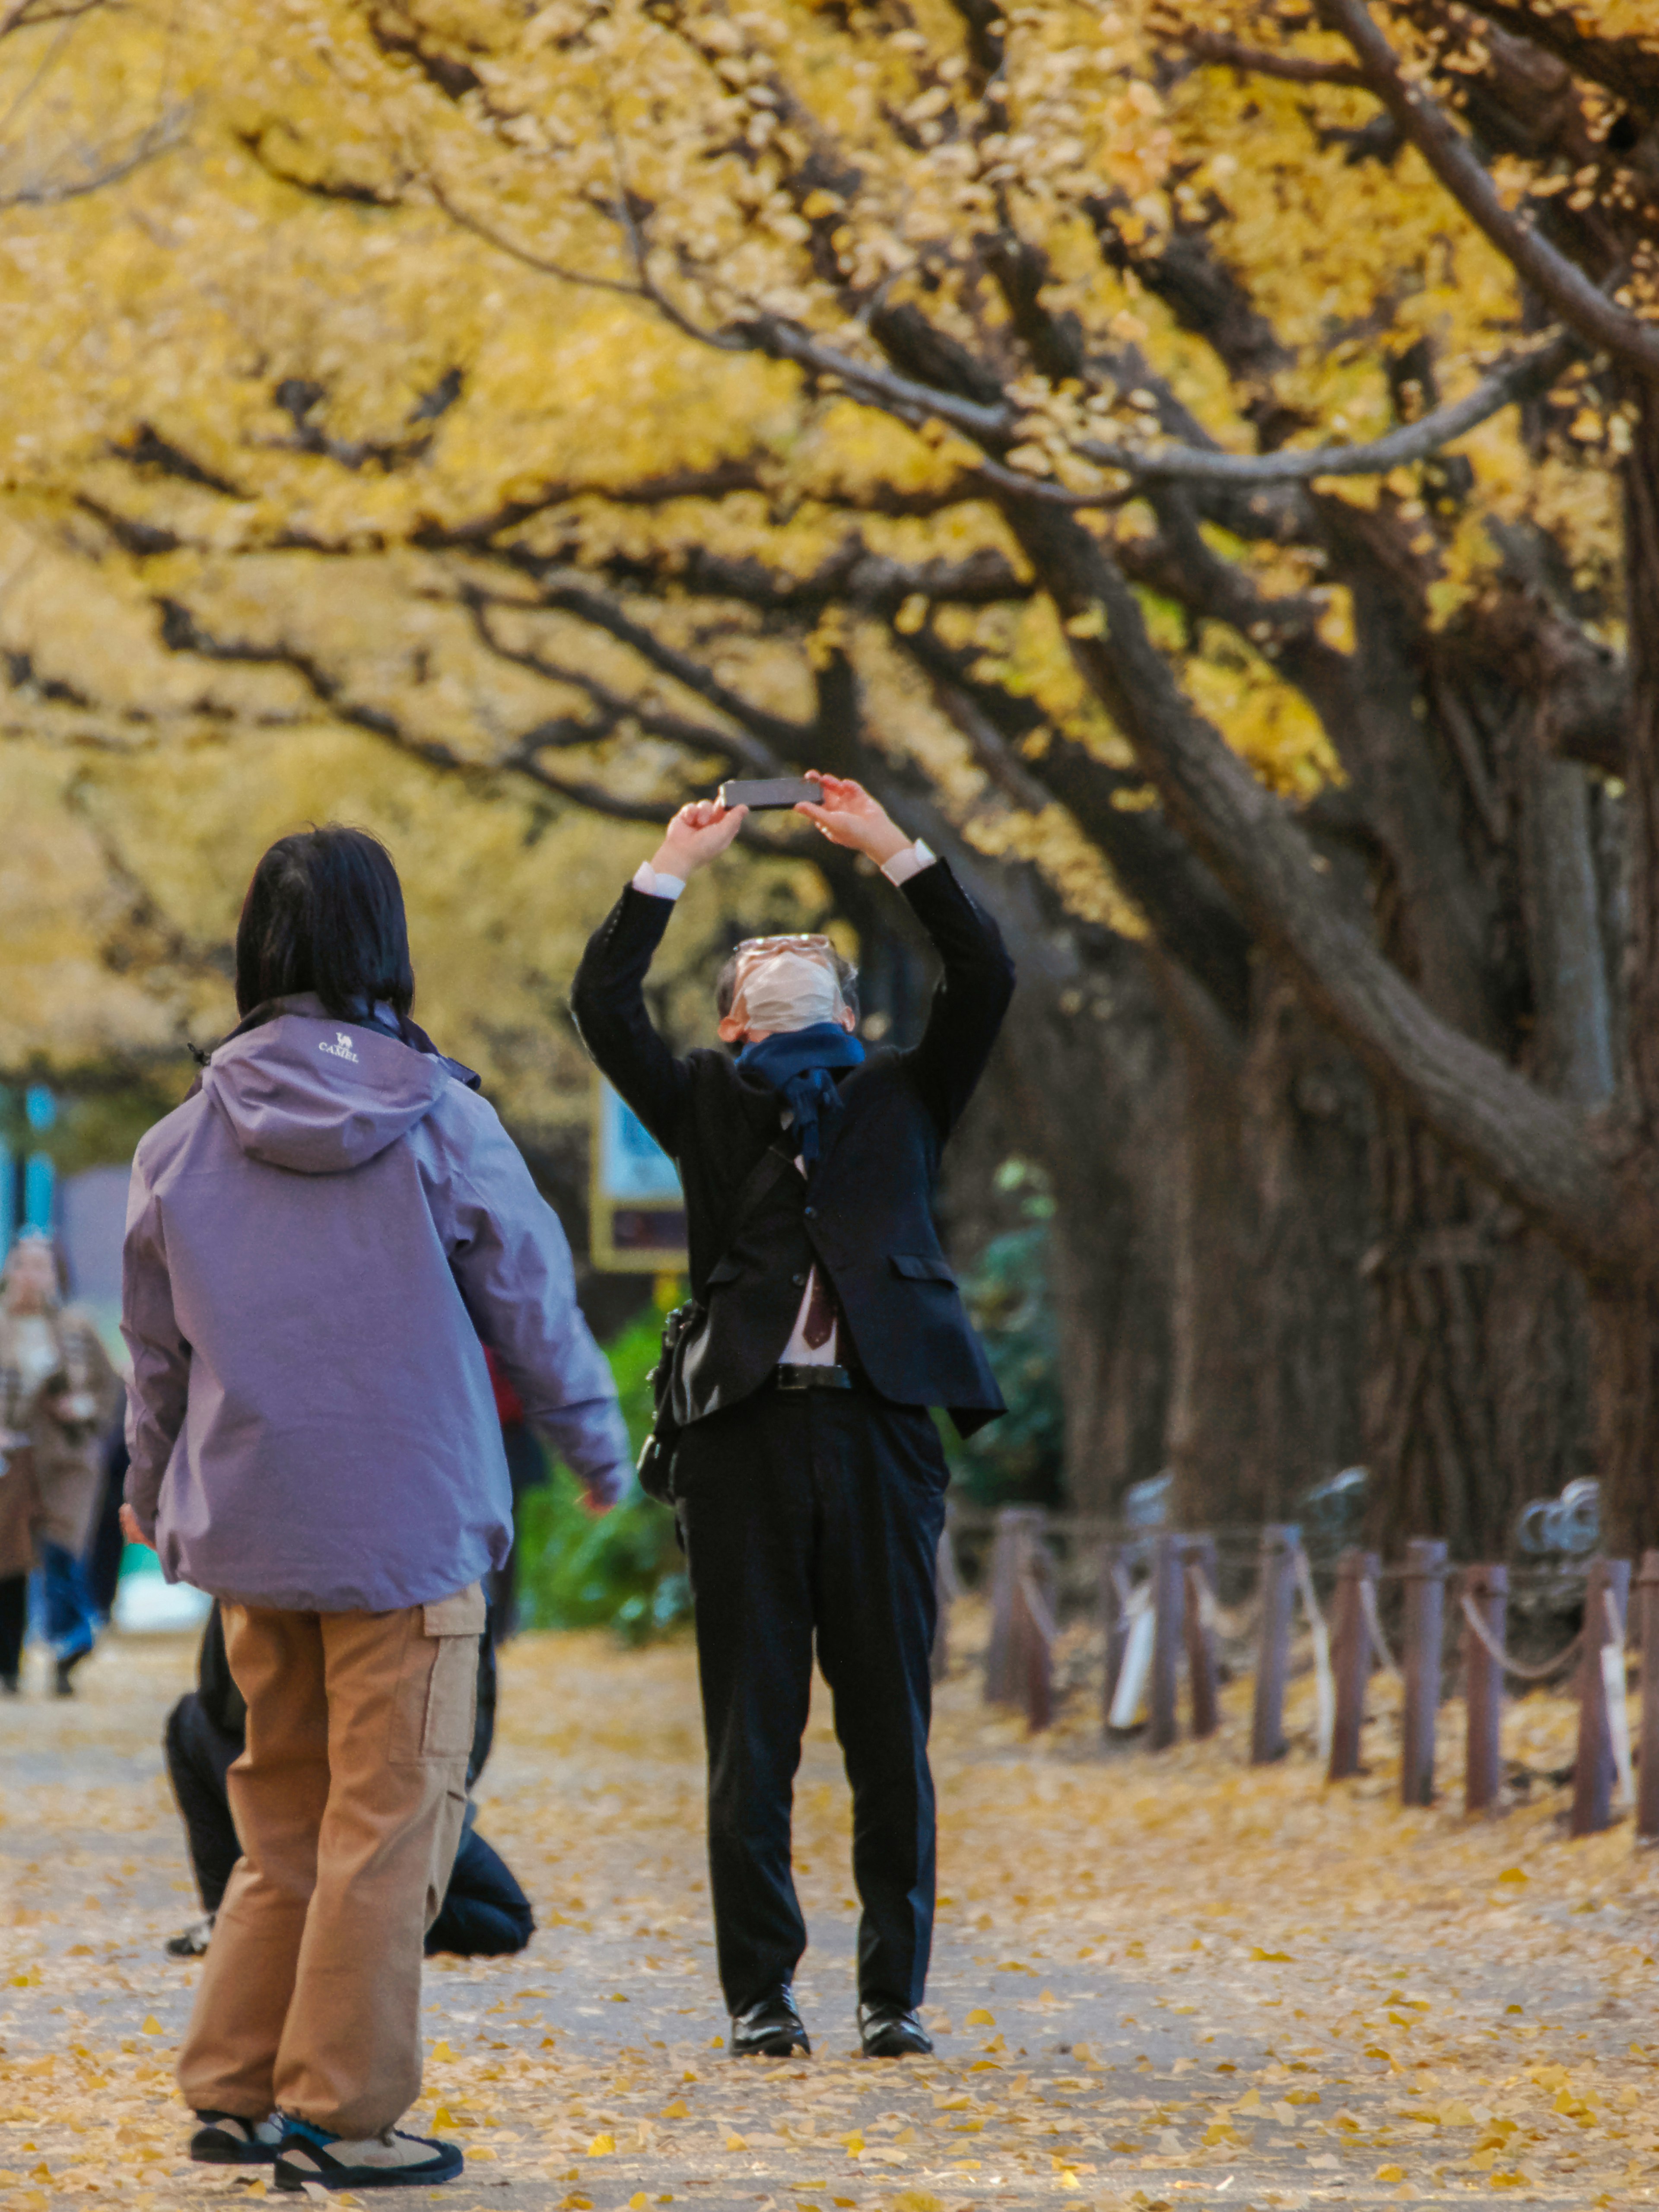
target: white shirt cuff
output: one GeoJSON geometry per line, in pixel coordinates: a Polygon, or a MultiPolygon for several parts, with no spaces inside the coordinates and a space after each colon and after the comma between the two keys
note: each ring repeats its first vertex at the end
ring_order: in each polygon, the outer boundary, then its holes
{"type": "Polygon", "coordinates": [[[678,899],[685,888],[684,881],[666,873],[657,872],[648,861],[641,864],[632,880],[632,887],[642,894],[673,901],[678,899]]]}
{"type": "Polygon", "coordinates": [[[922,840],[918,839],[909,846],[894,855],[882,866],[882,872],[896,888],[935,862],[936,856],[922,840]]]}

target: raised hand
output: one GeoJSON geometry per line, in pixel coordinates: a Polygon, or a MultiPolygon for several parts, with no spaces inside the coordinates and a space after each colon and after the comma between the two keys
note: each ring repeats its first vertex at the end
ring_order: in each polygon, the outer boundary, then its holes
{"type": "Polygon", "coordinates": [[[821,785],[823,802],[799,801],[794,811],[811,819],[832,842],[865,853],[879,866],[906,848],[913,841],[896,827],[884,808],[856,781],[806,770],[807,777],[821,785]]]}
{"type": "Polygon", "coordinates": [[[726,810],[718,799],[690,802],[673,817],[651,865],[656,872],[686,880],[700,866],[720,854],[733,842],[748,814],[746,806],[726,810]]]}

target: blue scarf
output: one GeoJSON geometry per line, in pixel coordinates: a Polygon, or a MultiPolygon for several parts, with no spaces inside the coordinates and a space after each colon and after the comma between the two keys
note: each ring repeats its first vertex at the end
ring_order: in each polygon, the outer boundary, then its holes
{"type": "Polygon", "coordinates": [[[799,1030],[776,1033],[760,1042],[746,1045],[738,1056],[738,1066],[761,1077],[781,1094],[792,1113],[799,1155],[809,1170],[816,1164],[842,1109],[831,1070],[859,1066],[866,1057],[861,1042],[835,1023],[823,1021],[799,1030]]]}

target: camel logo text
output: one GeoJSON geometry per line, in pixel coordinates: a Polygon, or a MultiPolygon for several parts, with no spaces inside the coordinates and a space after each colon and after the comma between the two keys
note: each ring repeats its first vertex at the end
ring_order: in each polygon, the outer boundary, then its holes
{"type": "Polygon", "coordinates": [[[322,1041],[319,1045],[319,1051],[339,1059],[358,1064],[358,1057],[347,1034],[337,1031],[335,1042],[322,1041]]]}

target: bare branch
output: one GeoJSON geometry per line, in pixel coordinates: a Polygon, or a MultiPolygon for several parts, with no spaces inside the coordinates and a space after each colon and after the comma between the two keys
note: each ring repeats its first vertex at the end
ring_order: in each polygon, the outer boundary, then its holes
{"type": "Polygon", "coordinates": [[[734,766],[756,766],[755,748],[729,732],[645,705],[615,690],[588,672],[572,670],[531,647],[510,647],[497,633],[489,621],[489,608],[512,606],[521,611],[537,611],[468,588],[461,595],[480,641],[492,655],[551,682],[583,690],[599,712],[596,721],[586,721],[577,717],[560,717],[538,724],[515,742],[513,756],[533,759],[544,750],[572,748],[599,743],[630,720],[647,733],[692,751],[714,754],[734,766]]]}
{"type": "Polygon", "coordinates": [[[1659,376],[1659,331],[1615,305],[1583,270],[1548,243],[1539,232],[1504,206],[1492,177],[1471,144],[1438,105],[1402,77],[1393,48],[1370,14],[1365,0],[1318,0],[1324,21],[1341,32],[1358,56],[1371,88],[1450,196],[1524,279],[1568,325],[1588,341],[1648,377],[1659,376]]]}
{"type": "Polygon", "coordinates": [[[647,664],[690,690],[732,720],[744,735],[729,738],[726,744],[757,774],[766,775],[776,768],[773,747],[793,748],[809,734],[810,726],[775,715],[741,697],[692,657],[665,643],[601,594],[578,585],[557,585],[544,587],[537,604],[544,611],[563,611],[592,625],[636,652],[647,664]]]}
{"type": "MultiPolygon", "coordinates": [[[[1586,350],[1578,337],[1569,331],[1504,359],[1468,393],[1364,446],[1285,448],[1263,455],[1240,455],[1204,447],[1166,447],[1146,453],[1085,441],[1075,450],[1097,465],[1131,471],[1143,483],[1178,480],[1222,482],[1252,485],[1305,481],[1318,477],[1377,474],[1425,459],[1508,406],[1524,401],[1549,388],[1566,368],[1586,350]]],[[[1074,495],[1072,504],[1092,503],[1074,495]]]]}
{"type": "Polygon", "coordinates": [[[1177,45],[1199,61],[1230,66],[1244,72],[1267,76],[1291,82],[1364,88],[1368,80],[1357,66],[1257,48],[1226,34],[1191,28],[1167,18],[1152,26],[1157,34],[1177,45]]]}
{"type": "Polygon", "coordinates": [[[179,106],[145,131],[127,154],[70,180],[40,183],[0,193],[0,210],[25,207],[52,207],[91,194],[124,179],[176,147],[182,141],[187,110],[179,106]]]}
{"type": "Polygon", "coordinates": [[[106,0],[14,0],[14,5],[0,9],[0,40],[16,31],[79,18],[108,3],[106,0]]]}
{"type": "Polygon", "coordinates": [[[630,799],[587,781],[558,776],[537,757],[541,725],[526,732],[495,760],[471,761],[440,741],[419,738],[386,709],[349,698],[339,681],[304,649],[280,641],[269,646],[251,641],[219,639],[202,628],[189,610],[175,600],[163,599],[157,602],[162,618],[162,640],[171,649],[222,661],[289,669],[334,718],[362,729],[434,770],[476,781],[491,781],[503,774],[517,774],[550,793],[618,819],[658,823],[670,819],[675,807],[668,802],[630,799]]]}
{"type": "Polygon", "coordinates": [[[715,335],[692,325],[658,288],[643,280],[632,283],[573,268],[529,251],[467,212],[451,199],[438,177],[429,174],[425,180],[442,213],[456,226],[526,267],[571,284],[644,301],[656,307],[676,327],[698,342],[724,350],[735,350],[715,335]]]}

